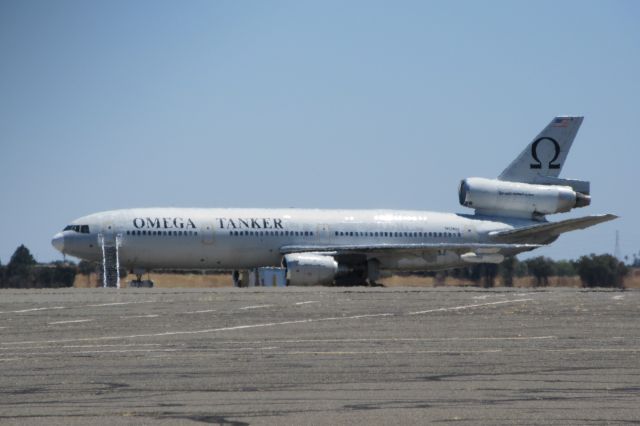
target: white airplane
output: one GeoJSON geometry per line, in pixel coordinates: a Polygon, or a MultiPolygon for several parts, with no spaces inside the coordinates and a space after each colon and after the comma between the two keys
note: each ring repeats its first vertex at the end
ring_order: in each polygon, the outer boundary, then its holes
{"type": "Polygon", "coordinates": [[[136,273],[138,283],[145,271],[161,268],[182,269],[210,269],[234,271],[234,279],[238,276],[237,271],[270,266],[285,267],[288,285],[374,284],[382,272],[438,270],[459,267],[472,263],[500,263],[507,257],[554,242],[564,232],[586,228],[618,217],[612,214],[595,215],[549,223],[544,215],[565,212],[590,205],[590,182],[558,178],[583,117],[561,116],[554,119],[495,180],[473,177],[462,180],[459,187],[459,198],[461,205],[475,209],[474,214],[442,213],[423,211],[391,210],[229,209],[199,208],[145,208],[116,210],[92,214],[75,220],[54,236],[52,243],[60,252],[91,261],[102,261],[105,247],[117,247],[118,265],[136,273]]]}

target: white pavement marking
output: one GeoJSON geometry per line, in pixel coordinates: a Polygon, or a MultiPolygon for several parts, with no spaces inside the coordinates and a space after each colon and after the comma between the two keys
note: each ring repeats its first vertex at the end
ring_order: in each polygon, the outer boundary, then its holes
{"type": "Polygon", "coordinates": [[[90,322],[95,320],[93,319],[81,319],[77,320],[72,320],[60,321],[52,322],[48,323],[48,325],[67,324],[73,323],[77,323],[90,322]]]}
{"type": "Polygon", "coordinates": [[[565,348],[563,349],[546,349],[545,352],[640,352],[640,348],[565,348]]]}
{"type": "Polygon", "coordinates": [[[152,318],[159,317],[159,315],[155,314],[148,314],[146,315],[142,315],[126,316],[122,316],[119,318],[124,319],[145,318],[152,318]]]}
{"type": "Polygon", "coordinates": [[[619,300],[624,299],[624,295],[615,295],[617,296],[613,296],[612,299],[617,300],[619,300]]]}
{"type": "Polygon", "coordinates": [[[304,301],[302,302],[298,302],[294,304],[296,305],[302,305],[306,304],[321,303],[318,301],[304,301]]]}
{"type": "MultiPolygon", "coordinates": [[[[113,347],[140,347],[159,346],[163,346],[160,344],[151,344],[135,343],[133,344],[114,344],[92,345],[63,345],[58,348],[90,348],[113,347]]],[[[51,346],[27,346],[21,347],[0,348],[0,351],[29,350],[40,349],[51,349],[51,346]]]]}
{"type": "Polygon", "coordinates": [[[66,309],[65,307],[61,306],[57,306],[55,307],[51,307],[33,308],[20,310],[0,312],[1,313],[22,313],[39,311],[50,310],[66,309]]]}
{"type": "MultiPolygon", "coordinates": [[[[303,339],[269,340],[270,343],[276,343],[280,344],[287,343],[356,343],[361,342],[365,343],[372,342],[384,342],[388,341],[395,342],[422,342],[461,341],[488,341],[531,340],[539,340],[558,339],[558,336],[518,336],[496,337],[461,337],[439,338],[376,338],[332,339],[303,339]]],[[[255,341],[220,341],[216,344],[256,344],[263,343],[263,340],[255,341]]]]}
{"type": "Polygon", "coordinates": [[[120,305],[139,304],[148,303],[152,303],[155,301],[149,300],[145,301],[139,301],[121,302],[105,303],[99,304],[95,304],[85,305],[88,307],[94,307],[115,306],[120,305]]]}
{"type": "Polygon", "coordinates": [[[502,301],[482,303],[480,304],[464,305],[455,307],[443,308],[439,308],[421,311],[407,313],[407,315],[416,315],[429,313],[450,311],[461,310],[487,306],[503,304],[525,302],[534,300],[529,298],[527,299],[519,299],[502,301]]]}
{"type": "Polygon", "coordinates": [[[275,305],[268,304],[266,305],[257,305],[242,307],[238,309],[242,310],[257,309],[261,308],[272,307],[275,305]]]}
{"type": "Polygon", "coordinates": [[[207,313],[214,312],[217,310],[211,309],[207,310],[203,310],[193,311],[183,312],[183,314],[196,314],[207,313]]]}
{"type": "Polygon", "coordinates": [[[451,353],[460,354],[498,353],[503,351],[500,349],[474,350],[457,350],[454,349],[450,350],[442,350],[412,351],[414,350],[406,351],[391,350],[389,351],[342,351],[300,351],[282,352],[274,353],[274,355],[371,355],[400,354],[453,354],[451,353]]]}
{"type": "MultiPolygon", "coordinates": [[[[203,334],[230,331],[262,328],[330,321],[336,321],[351,320],[365,318],[381,317],[400,316],[404,314],[388,313],[382,313],[378,314],[370,314],[312,319],[306,319],[243,325],[199,330],[162,332],[164,333],[142,334],[114,336],[92,337],[78,338],[55,340],[33,341],[7,342],[0,342],[1,345],[35,344],[33,343],[48,344],[75,342],[132,339],[184,335],[203,334]]],[[[508,303],[520,303],[533,300],[534,299],[517,299],[504,301],[461,306],[449,308],[443,308],[407,313],[403,315],[413,315],[452,310],[468,309],[508,303]]]]}
{"type": "Polygon", "coordinates": [[[107,354],[120,353],[147,352],[187,352],[192,350],[186,349],[167,349],[158,348],[154,349],[137,349],[115,350],[109,350],[81,351],[72,351],[28,352],[14,353],[10,355],[27,356],[35,355],[38,356],[48,356],[55,355],[53,356],[64,355],[78,355],[99,354],[103,353],[107,354]]]}
{"type": "Polygon", "coordinates": [[[110,303],[96,304],[82,305],[69,307],[61,306],[47,307],[33,308],[11,311],[0,311],[0,314],[19,313],[24,313],[49,310],[67,309],[71,309],[87,307],[101,307],[106,306],[127,305],[131,304],[152,303],[157,302],[152,300],[148,300],[146,301],[117,302],[110,303]]]}

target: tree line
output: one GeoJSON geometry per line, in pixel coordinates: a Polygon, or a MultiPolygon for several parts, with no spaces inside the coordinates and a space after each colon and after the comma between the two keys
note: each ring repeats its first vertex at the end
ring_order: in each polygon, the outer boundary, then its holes
{"type": "MultiPolygon", "coordinates": [[[[434,276],[444,282],[448,276],[469,281],[478,286],[494,287],[497,276],[501,278],[502,284],[507,287],[513,286],[515,278],[531,277],[533,286],[548,286],[550,277],[579,277],[584,287],[604,287],[623,288],[625,276],[629,273],[630,267],[610,254],[591,255],[574,260],[555,260],[541,256],[521,261],[514,257],[508,258],[501,264],[478,264],[442,272],[429,272],[420,275],[434,276]]],[[[101,273],[102,269],[95,263],[84,261],[78,263],[58,261],[46,264],[38,264],[26,246],[21,245],[16,250],[6,266],[0,262],[0,288],[49,288],[72,287],[77,274],[85,275],[89,279],[91,273],[96,272],[101,273]]],[[[631,267],[640,266],[640,260],[635,256],[631,267]]],[[[121,277],[126,276],[126,271],[122,270],[121,277]]]]}
{"type": "Polygon", "coordinates": [[[74,282],[77,271],[77,267],[74,263],[58,262],[54,262],[47,264],[38,264],[28,249],[23,244],[16,249],[8,264],[5,266],[0,263],[0,288],[49,288],[72,287],[74,282]]]}
{"type": "Polygon", "coordinates": [[[515,278],[530,277],[532,281],[532,285],[536,287],[548,286],[550,277],[579,277],[583,287],[589,288],[596,287],[603,287],[624,288],[624,279],[629,273],[630,267],[610,254],[592,255],[582,256],[576,260],[554,260],[548,257],[540,256],[521,261],[514,257],[510,257],[500,264],[478,264],[463,268],[454,269],[440,274],[446,276],[468,280],[478,285],[486,287],[494,287],[497,276],[501,278],[502,284],[506,287],[512,287],[515,278]]]}

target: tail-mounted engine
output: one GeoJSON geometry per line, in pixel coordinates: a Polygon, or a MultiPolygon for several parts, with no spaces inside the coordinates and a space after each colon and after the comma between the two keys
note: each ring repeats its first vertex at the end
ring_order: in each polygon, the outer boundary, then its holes
{"type": "Polygon", "coordinates": [[[465,179],[461,182],[459,190],[459,200],[461,205],[476,209],[476,213],[505,216],[524,217],[532,217],[556,213],[567,212],[575,208],[588,206],[591,200],[588,194],[588,183],[584,182],[556,179],[559,183],[566,183],[566,185],[552,184],[534,184],[513,182],[473,177],[465,179]],[[582,189],[586,189],[586,193],[576,191],[576,187],[582,189]]]}

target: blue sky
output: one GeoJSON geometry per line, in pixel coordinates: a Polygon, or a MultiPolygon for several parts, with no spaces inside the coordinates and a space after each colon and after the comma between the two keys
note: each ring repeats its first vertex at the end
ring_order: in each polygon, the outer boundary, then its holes
{"type": "Polygon", "coordinates": [[[592,181],[593,206],[549,219],[608,212],[620,215],[620,220],[563,236],[553,245],[533,253],[559,259],[613,251],[615,231],[620,230],[622,254],[640,252],[638,177],[640,109],[640,3],[635,1],[487,1],[384,1],[240,1],[1,1],[0,6],[0,179],[3,188],[0,212],[0,259],[5,265],[18,245],[24,243],[41,262],[62,258],[50,245],[51,236],[74,218],[97,211],[140,206],[378,208],[468,211],[458,205],[457,184],[467,176],[496,177],[555,114],[580,114],[586,116],[562,175],[592,181]]]}

